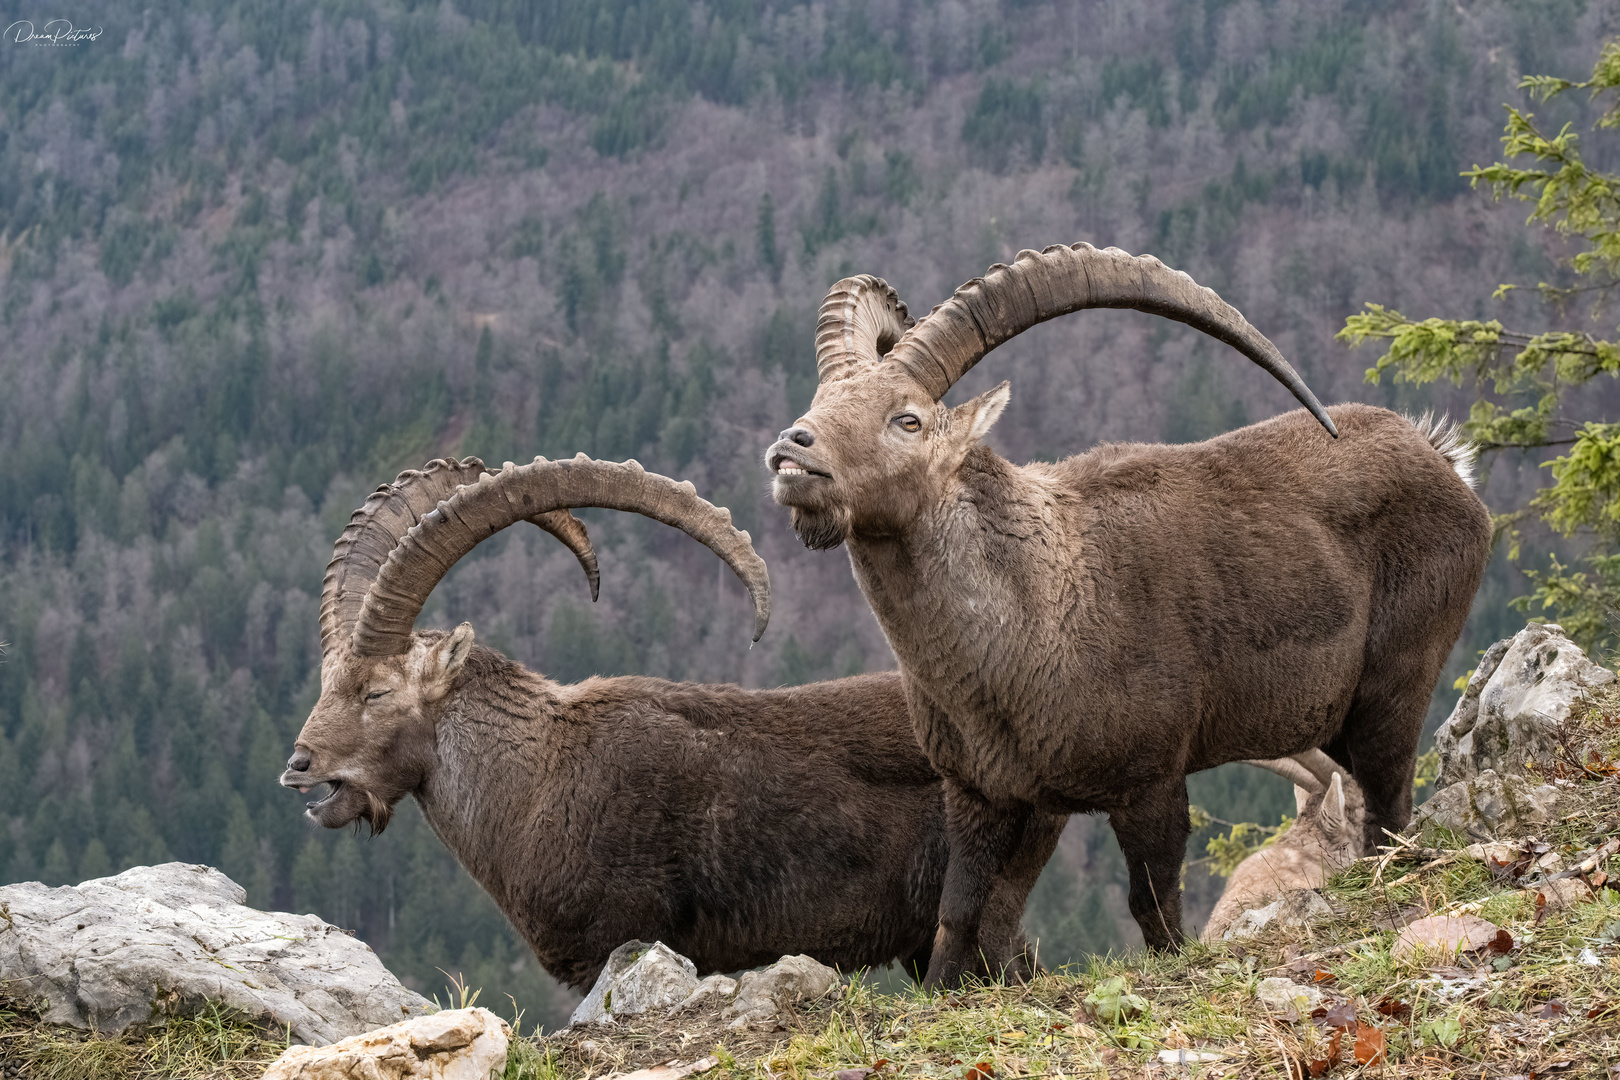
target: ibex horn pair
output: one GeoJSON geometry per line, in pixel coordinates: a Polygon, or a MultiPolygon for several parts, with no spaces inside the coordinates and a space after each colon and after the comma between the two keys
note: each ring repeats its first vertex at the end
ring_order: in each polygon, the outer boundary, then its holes
{"type": "Polygon", "coordinates": [[[1245,763],[1274,773],[1312,794],[1320,794],[1327,791],[1335,772],[1347,775],[1346,770],[1320,749],[1312,749],[1288,757],[1262,760],[1258,759],[1246,760],[1245,763]]]}
{"type": "Polygon", "coordinates": [[[392,655],[407,651],[414,622],[431,591],[454,564],[480,542],[518,521],[529,521],[554,534],[574,552],[588,576],[594,600],[600,583],[597,562],[584,527],[567,509],[592,506],[637,512],[680,529],[717,552],[746,585],[755,609],[754,641],[759,639],[769,619],[769,575],[746,533],[731,526],[730,512],[698,497],[692,485],[645,471],[637,462],[607,463],[581,456],[565,461],[536,460],[520,467],[507,462],[500,472],[491,472],[475,457],[458,462],[434,461],[423,472],[408,471],[373,494],[355,514],[336,544],[323,587],[321,618],[323,653],[344,642],[361,655],[392,655]]]}
{"type": "Polygon", "coordinates": [[[882,360],[900,365],[937,401],[991,350],[1034,325],[1065,314],[1092,308],[1130,308],[1182,322],[1233,346],[1284,384],[1335,438],[1338,430],[1317,398],[1274,345],[1216,293],[1150,255],[1133,256],[1117,248],[1098,249],[1086,243],[1020,251],[1013,265],[993,264],[984,276],[965,283],[920,321],[913,322],[893,289],[880,279],[864,275],[836,282],[822,306],[817,331],[818,371],[823,382],[846,376],[860,363],[882,360]]]}
{"type": "MultiPolygon", "coordinates": [[[[484,462],[476,457],[431,460],[423,469],[402,471],[391,484],[382,485],[354,512],[336,543],[323,582],[320,622],[323,655],[352,635],[366,596],[381,566],[409,529],[460,488],[487,472],[484,462]]],[[[528,520],[560,539],[575,555],[586,574],[593,601],[599,596],[599,567],[583,523],[565,509],[535,515],[528,520]]]]}

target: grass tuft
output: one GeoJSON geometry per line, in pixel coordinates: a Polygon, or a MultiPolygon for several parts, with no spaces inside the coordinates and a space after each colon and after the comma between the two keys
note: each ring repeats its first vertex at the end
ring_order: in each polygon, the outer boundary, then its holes
{"type": "Polygon", "coordinates": [[[31,1080],[244,1080],[261,1076],[267,1066],[287,1048],[287,1039],[269,1036],[259,1027],[216,1006],[196,1017],[171,1019],[163,1026],[138,1034],[111,1037],[43,1023],[25,1004],[0,998],[0,1062],[21,1067],[21,1074],[31,1080]]]}

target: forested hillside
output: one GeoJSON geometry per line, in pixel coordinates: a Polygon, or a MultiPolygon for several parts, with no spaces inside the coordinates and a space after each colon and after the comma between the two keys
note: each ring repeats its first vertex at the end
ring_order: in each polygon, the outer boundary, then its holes
{"type": "MultiPolygon", "coordinates": [[[[382,838],[316,834],[275,779],[318,689],[316,599],[333,538],[366,491],[435,455],[635,457],[731,508],[773,570],[771,630],[751,651],[746,598],[709,551],[643,518],[586,513],[602,557],[602,600],[592,606],[570,555],[543,533],[516,530],[480,548],[437,589],[423,622],[473,621],[482,641],[560,680],[623,672],[771,686],[893,665],[840,553],[805,552],[768,496],[760,454],[813,393],[812,329],[825,287],[852,271],[884,275],[917,312],[1017,249],[1082,239],[1156,254],[1220,291],[1281,347],[1325,401],[1361,399],[1415,409],[1448,402],[1407,386],[1370,387],[1334,333],[1363,302],[1504,319],[1514,300],[1481,307],[1497,283],[1554,277],[1558,241],[1523,230],[1523,211],[1470,192],[1458,171],[1494,159],[1505,103],[1524,73],[1582,74],[1620,22],[1611,6],[1558,0],[1397,3],[1374,0],[969,0],[779,3],[242,0],[228,5],[161,1],[66,13],[105,32],[73,47],[0,41],[0,641],[0,879],[64,883],[170,857],[215,864],[247,887],[251,904],[314,912],[359,932],[397,973],[430,992],[449,970],[551,1022],[565,1002],[408,805],[382,838]]],[[[991,440],[1012,459],[1064,456],[1106,439],[1196,440],[1292,406],[1285,391],[1226,348],[1162,319],[1099,311],[1040,327],[1000,350],[953,393],[955,400],[1011,378],[1014,398],[991,440]]],[[[1049,962],[1130,941],[1119,860],[1102,821],[1076,820],[1031,907],[1049,962]]],[[[1230,766],[1193,780],[1193,799],[1228,820],[1275,819],[1292,804],[1279,781],[1230,766]]],[[[1445,683],[1523,618],[1506,607],[1523,584],[1495,569],[1445,683]]],[[[1536,483],[1534,462],[1495,461],[1486,497],[1510,504],[1536,483]]],[[[1212,883],[1191,872],[1192,911],[1207,910],[1212,883]]]]}

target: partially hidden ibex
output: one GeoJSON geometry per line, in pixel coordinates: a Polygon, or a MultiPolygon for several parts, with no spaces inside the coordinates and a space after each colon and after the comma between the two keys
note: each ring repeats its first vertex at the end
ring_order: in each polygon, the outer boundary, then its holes
{"type": "Polygon", "coordinates": [[[1178,875],[1189,830],[1185,775],[1235,759],[1282,757],[1320,746],[1347,768],[1365,793],[1364,845],[1408,823],[1417,740],[1431,690],[1466,617],[1490,550],[1490,517],[1468,482],[1472,451],[1449,429],[1358,404],[1325,410],[1273,345],[1214,293],[1152,258],[1082,244],[1026,252],[970,282],[914,326],[891,287],[868,275],[838,281],[823,304],[816,337],[820,382],[810,409],[766,452],[776,500],[790,508],[797,535],[813,549],[847,543],[854,575],[899,659],[913,722],[926,754],[945,779],[952,854],[928,983],[953,982],[978,967],[974,943],[989,876],[1030,812],[1107,811],[1130,869],[1129,907],[1150,947],[1178,948],[1182,933],[1178,875]],[[1283,382],[1309,407],[1194,445],[1104,445],[1057,463],[1014,466],[980,443],[1009,400],[1006,383],[952,409],[940,397],[992,348],[1044,319],[1091,307],[1133,308],[1179,320],[1234,346],[1283,382]]]}
{"type": "MultiPolygon", "coordinates": [[[[565,508],[594,506],[636,511],[680,528],[717,552],[747,585],[756,609],[755,639],[769,617],[766,567],[728,516],[683,485],[628,464],[581,458],[488,470],[478,460],[436,461],[379,489],[355,514],[337,542],[322,591],[322,689],[280,783],[303,790],[330,785],[307,814],[328,829],[366,820],[374,832],[385,828],[399,799],[412,794],[436,834],[507,915],[548,973],[576,988],[590,984],[613,949],[629,939],[662,940],[706,972],[738,970],[802,952],[847,970],[900,959],[921,973],[933,944],[947,855],[941,782],[915,744],[897,672],[765,692],[627,676],[560,685],[478,645],[467,622],[449,632],[412,630],[431,588],[477,543],[519,520],[533,521],[569,544],[596,588],[597,562],[583,527],[565,508]]],[[[1034,821],[1017,853],[1000,867],[978,947],[991,965],[1029,970],[1020,921],[1025,900],[1057,840],[1064,817],[1034,821]]]]}
{"type": "Polygon", "coordinates": [[[1324,752],[1316,750],[1275,761],[1252,761],[1248,763],[1277,773],[1294,784],[1297,817],[1280,838],[1246,857],[1231,873],[1200,937],[1205,943],[1220,940],[1243,912],[1263,906],[1296,889],[1319,889],[1331,874],[1350,865],[1362,854],[1364,805],[1360,788],[1324,752]]]}

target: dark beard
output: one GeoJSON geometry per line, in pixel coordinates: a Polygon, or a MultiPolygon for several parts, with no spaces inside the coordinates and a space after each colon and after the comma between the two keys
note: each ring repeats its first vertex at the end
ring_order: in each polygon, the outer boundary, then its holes
{"type": "Polygon", "coordinates": [[[844,542],[848,529],[848,516],[843,510],[828,511],[793,508],[791,512],[792,526],[804,545],[813,550],[826,550],[834,548],[844,542]]]}

